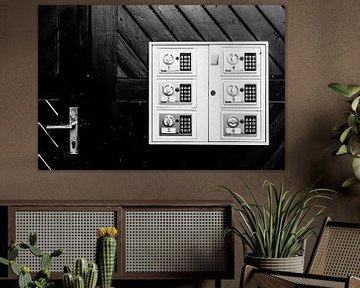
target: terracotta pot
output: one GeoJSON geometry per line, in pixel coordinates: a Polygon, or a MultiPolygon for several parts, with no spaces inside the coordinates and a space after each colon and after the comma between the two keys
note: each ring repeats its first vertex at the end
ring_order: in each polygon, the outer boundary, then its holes
{"type": "Polygon", "coordinates": [[[278,271],[282,271],[302,273],[304,272],[304,256],[298,256],[286,258],[269,258],[257,257],[249,255],[245,255],[245,263],[252,266],[260,268],[273,270],[278,271]]]}

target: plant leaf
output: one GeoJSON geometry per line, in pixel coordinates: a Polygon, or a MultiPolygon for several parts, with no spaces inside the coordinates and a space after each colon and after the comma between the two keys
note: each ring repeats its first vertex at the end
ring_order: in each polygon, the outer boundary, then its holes
{"type": "Polygon", "coordinates": [[[342,183],[342,187],[347,188],[353,185],[358,184],[360,183],[360,180],[355,177],[352,177],[348,179],[342,183]]]}
{"type": "Polygon", "coordinates": [[[351,96],[358,95],[356,94],[360,93],[360,85],[348,85],[347,88],[347,90],[351,96]]]}
{"type": "Polygon", "coordinates": [[[343,155],[348,153],[348,151],[346,145],[342,145],[338,150],[336,153],[336,155],[343,155]]]}
{"type": "Polygon", "coordinates": [[[339,94],[346,97],[350,98],[351,96],[346,85],[339,83],[332,83],[328,84],[328,87],[332,89],[339,94]]]}
{"type": "Polygon", "coordinates": [[[356,126],[356,116],[352,113],[350,113],[347,119],[347,123],[349,127],[354,126],[356,126]]]}
{"type": "Polygon", "coordinates": [[[349,127],[344,131],[343,132],[340,137],[341,144],[342,142],[343,144],[346,139],[349,133],[353,127],[349,127]]]}
{"type": "Polygon", "coordinates": [[[357,111],[356,110],[359,104],[360,98],[360,96],[356,97],[352,102],[351,107],[353,111],[357,111]]]}
{"type": "Polygon", "coordinates": [[[360,180],[360,158],[354,157],[353,159],[352,166],[354,173],[355,174],[356,178],[360,180]]]}
{"type": "Polygon", "coordinates": [[[360,155],[360,139],[358,135],[356,134],[355,134],[351,136],[348,144],[351,148],[351,154],[355,157],[359,157],[360,155]]]}
{"type": "Polygon", "coordinates": [[[5,265],[9,265],[9,260],[5,258],[1,257],[0,258],[0,263],[5,265]]]}

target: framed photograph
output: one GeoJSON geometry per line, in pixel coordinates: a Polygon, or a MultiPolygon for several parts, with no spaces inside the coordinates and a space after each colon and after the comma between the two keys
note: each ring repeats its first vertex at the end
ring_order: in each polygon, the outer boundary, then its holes
{"type": "Polygon", "coordinates": [[[92,169],[135,170],[227,170],[285,169],[285,7],[281,5],[92,5],[84,6],[40,5],[38,11],[38,170],[92,169]]]}

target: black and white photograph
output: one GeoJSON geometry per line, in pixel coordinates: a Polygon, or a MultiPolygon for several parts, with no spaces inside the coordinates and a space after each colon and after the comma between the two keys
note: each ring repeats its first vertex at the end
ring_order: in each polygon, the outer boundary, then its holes
{"type": "Polygon", "coordinates": [[[360,35],[360,0],[325,0],[157,1],[58,1],[0,0],[0,288],[280,288],[284,287],[360,288],[360,35]]]}
{"type": "Polygon", "coordinates": [[[113,170],[280,170],[285,168],[285,8],[281,5],[95,5],[87,6],[39,5],[38,13],[38,170],[100,169],[113,170]]]}

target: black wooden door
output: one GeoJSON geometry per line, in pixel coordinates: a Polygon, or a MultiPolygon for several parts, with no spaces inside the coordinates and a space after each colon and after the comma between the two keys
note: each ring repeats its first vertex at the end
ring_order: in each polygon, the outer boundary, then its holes
{"type": "MultiPolygon", "coordinates": [[[[95,69],[93,63],[102,62],[93,56],[93,37],[96,41],[96,35],[92,29],[92,13],[98,12],[89,6],[39,6],[38,13],[39,32],[38,45],[39,88],[38,115],[38,165],[39,169],[87,169],[94,166],[93,162],[101,164],[101,161],[97,161],[97,155],[102,158],[102,144],[107,141],[102,141],[104,122],[106,118],[107,94],[108,85],[102,85],[101,80],[108,77],[95,69]],[[77,123],[71,123],[71,113],[77,113],[77,123]],[[77,130],[76,139],[74,139],[74,130],[77,130]]],[[[97,55],[105,55],[101,53],[97,55]]]]}
{"type": "Polygon", "coordinates": [[[284,169],[285,163],[285,7],[278,5],[104,5],[93,6],[39,6],[39,169],[125,169],[284,169]],[[258,41],[269,41],[270,97],[270,146],[214,146],[148,145],[148,41],[258,41]],[[70,154],[69,130],[47,130],[45,125],[69,123],[69,107],[78,107],[79,151],[77,155],[70,154]],[[54,116],[51,106],[58,112],[58,116],[54,116]]]}

